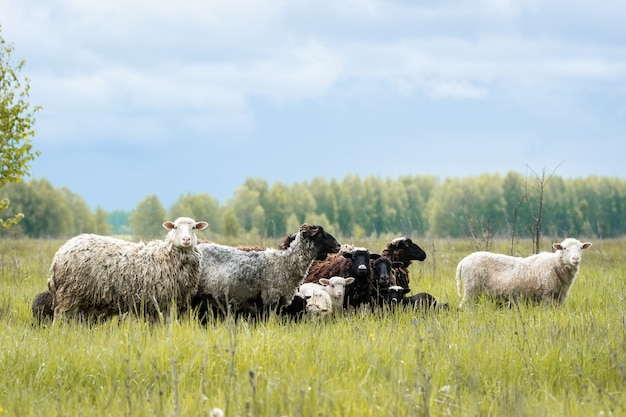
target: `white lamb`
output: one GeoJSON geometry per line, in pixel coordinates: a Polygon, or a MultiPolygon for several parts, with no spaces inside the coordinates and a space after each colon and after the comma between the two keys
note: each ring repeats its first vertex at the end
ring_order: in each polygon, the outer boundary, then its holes
{"type": "Polygon", "coordinates": [[[469,299],[484,294],[507,300],[527,299],[531,301],[561,304],[567,299],[569,290],[575,279],[581,262],[582,250],[593,246],[588,242],[582,243],[576,239],[567,238],[562,243],[553,243],[554,253],[544,252],[524,258],[486,252],[476,252],[469,255],[459,262],[456,273],[456,279],[458,292],[462,297],[459,307],[463,306],[469,299]]]}
{"type": "Polygon", "coordinates": [[[333,312],[333,303],[329,294],[322,285],[314,283],[306,283],[301,285],[298,291],[306,300],[306,311],[312,316],[322,316],[331,315],[333,312]]]}
{"type": "Polygon", "coordinates": [[[305,283],[300,286],[301,292],[303,287],[306,294],[307,290],[307,286],[311,286],[311,288],[315,288],[320,287],[328,293],[332,302],[333,311],[337,312],[342,310],[344,301],[346,286],[354,282],[355,278],[351,277],[346,278],[338,276],[334,276],[330,278],[322,278],[319,280],[319,284],[311,283],[305,283]]]}
{"type": "Polygon", "coordinates": [[[340,247],[340,243],[320,226],[303,224],[298,232],[286,238],[280,249],[272,249],[245,251],[234,247],[210,243],[198,245],[202,255],[199,290],[195,297],[196,303],[202,308],[203,304],[217,313],[241,313],[254,314],[289,305],[313,260],[322,253],[336,253],[340,247]]]}
{"type": "Polygon", "coordinates": [[[195,230],[204,230],[209,224],[205,222],[199,222],[187,217],[183,217],[162,224],[169,232],[164,240],[152,240],[146,244],[131,242],[111,237],[91,234],[81,234],[69,240],[56,252],[49,270],[48,287],[53,298],[54,312],[54,322],[69,318],[85,319],[100,318],[123,313],[144,315],[151,320],[162,316],[166,317],[172,302],[182,309],[196,290],[199,282],[200,257],[195,230]]]}

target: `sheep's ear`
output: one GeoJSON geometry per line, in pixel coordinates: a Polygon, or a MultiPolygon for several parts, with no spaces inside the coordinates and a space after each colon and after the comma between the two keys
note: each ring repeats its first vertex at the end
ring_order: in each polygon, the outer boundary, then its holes
{"type": "Polygon", "coordinates": [[[561,244],[562,243],[553,243],[553,245],[552,245],[555,250],[562,250],[563,248],[561,244]]]}
{"type": "Polygon", "coordinates": [[[371,254],[370,255],[370,259],[374,260],[379,258],[382,256],[379,254],[373,253],[371,254]]]}
{"type": "Polygon", "coordinates": [[[319,281],[320,284],[325,285],[329,285],[330,283],[329,279],[323,278],[322,277],[319,281]]]}
{"type": "Polygon", "coordinates": [[[350,252],[343,252],[341,255],[346,258],[351,259],[352,257],[352,253],[350,252]]]}
{"type": "Polygon", "coordinates": [[[410,289],[408,288],[403,288],[403,294],[406,294],[410,292],[410,289]]]}
{"type": "Polygon", "coordinates": [[[306,223],[305,223],[301,225],[300,231],[308,236],[312,237],[316,235],[319,231],[321,227],[314,225],[310,225],[306,223]]]}
{"type": "Polygon", "coordinates": [[[586,249],[592,246],[592,243],[590,242],[586,242],[582,244],[582,249],[586,249]]]}
{"type": "Polygon", "coordinates": [[[347,285],[352,283],[356,280],[355,279],[354,277],[349,277],[345,278],[345,284],[347,285]]]}
{"type": "Polygon", "coordinates": [[[202,221],[198,222],[196,222],[195,227],[195,229],[199,230],[203,230],[209,226],[210,225],[206,222],[202,221]]]}
{"type": "Polygon", "coordinates": [[[171,221],[167,221],[162,224],[165,229],[171,230],[175,228],[175,226],[173,222],[171,221]]]}
{"type": "Polygon", "coordinates": [[[392,268],[399,268],[404,266],[404,263],[399,261],[393,261],[392,264],[392,268]]]}

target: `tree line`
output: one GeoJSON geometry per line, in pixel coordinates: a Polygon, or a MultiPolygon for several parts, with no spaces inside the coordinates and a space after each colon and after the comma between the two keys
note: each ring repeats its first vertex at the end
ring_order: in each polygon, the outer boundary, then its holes
{"type": "Polygon", "coordinates": [[[623,236],[626,232],[626,179],[594,176],[584,178],[566,179],[555,175],[510,173],[504,174],[486,174],[472,177],[440,179],[434,176],[404,176],[394,179],[371,176],[348,175],[341,180],[317,178],[289,185],[279,182],[271,184],[261,178],[249,177],[223,205],[207,193],[182,195],[172,207],[166,209],[155,194],[147,196],[131,211],[106,212],[100,208],[91,211],[83,198],[66,188],[56,188],[44,178],[6,185],[1,191],[12,203],[1,213],[9,218],[23,212],[24,218],[11,229],[2,231],[0,235],[64,238],[81,233],[123,234],[142,239],[163,237],[160,222],[182,216],[209,221],[211,235],[231,237],[250,236],[271,238],[284,236],[295,231],[304,222],[320,224],[338,236],[357,238],[389,234],[393,235],[488,238],[497,237],[535,238],[541,234],[558,238],[569,236],[598,237],[606,238],[623,236]]]}

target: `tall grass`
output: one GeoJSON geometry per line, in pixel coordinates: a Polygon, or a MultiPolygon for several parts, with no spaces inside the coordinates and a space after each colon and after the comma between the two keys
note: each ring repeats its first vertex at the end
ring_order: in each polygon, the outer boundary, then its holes
{"type": "MultiPolygon", "coordinates": [[[[412,288],[416,291],[427,291],[452,306],[448,311],[359,311],[325,321],[284,322],[274,316],[265,322],[213,321],[203,328],[188,314],[166,324],[147,324],[138,319],[114,320],[98,325],[67,324],[62,326],[34,325],[30,310],[33,297],[45,288],[47,269],[54,253],[62,241],[0,240],[0,415],[31,416],[93,415],[98,416],[208,416],[213,407],[222,408],[227,416],[613,416],[626,415],[626,281],[623,257],[626,240],[597,241],[583,256],[581,271],[567,302],[561,308],[521,305],[505,309],[486,299],[460,311],[455,308],[459,300],[453,272],[459,259],[476,249],[476,242],[432,239],[419,242],[429,255],[426,261],[411,266],[412,288]]],[[[375,250],[384,246],[384,241],[353,242],[375,250]]],[[[508,253],[507,242],[494,242],[491,250],[508,253]]],[[[528,253],[532,242],[521,242],[517,249],[522,254],[528,253]]]]}

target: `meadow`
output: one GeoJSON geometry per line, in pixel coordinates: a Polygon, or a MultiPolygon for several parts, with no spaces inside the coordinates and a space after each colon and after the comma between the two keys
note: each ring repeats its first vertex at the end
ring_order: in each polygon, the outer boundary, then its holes
{"type": "MultiPolygon", "coordinates": [[[[64,242],[53,240],[0,240],[0,416],[210,416],[212,408],[220,408],[226,416],[558,416],[626,416],[626,279],[624,255],[626,240],[592,240],[594,246],[584,252],[581,270],[566,303],[560,307],[525,305],[503,307],[486,298],[459,311],[454,272],[459,259],[479,248],[479,241],[424,238],[416,240],[429,256],[411,266],[411,289],[428,292],[451,307],[440,311],[355,311],[324,321],[287,322],[274,316],[263,322],[220,320],[201,327],[190,314],[163,323],[149,324],[139,319],[112,320],[95,326],[73,323],[57,326],[35,324],[30,310],[33,297],[46,288],[46,274],[55,251],[64,242]]],[[[375,250],[384,248],[385,239],[349,242],[375,250]]],[[[489,250],[508,254],[510,241],[494,241],[489,250]]],[[[514,254],[530,254],[531,242],[517,242],[514,254]]],[[[274,246],[276,242],[245,242],[274,246]]],[[[546,239],[541,248],[551,247],[546,239]]]]}

